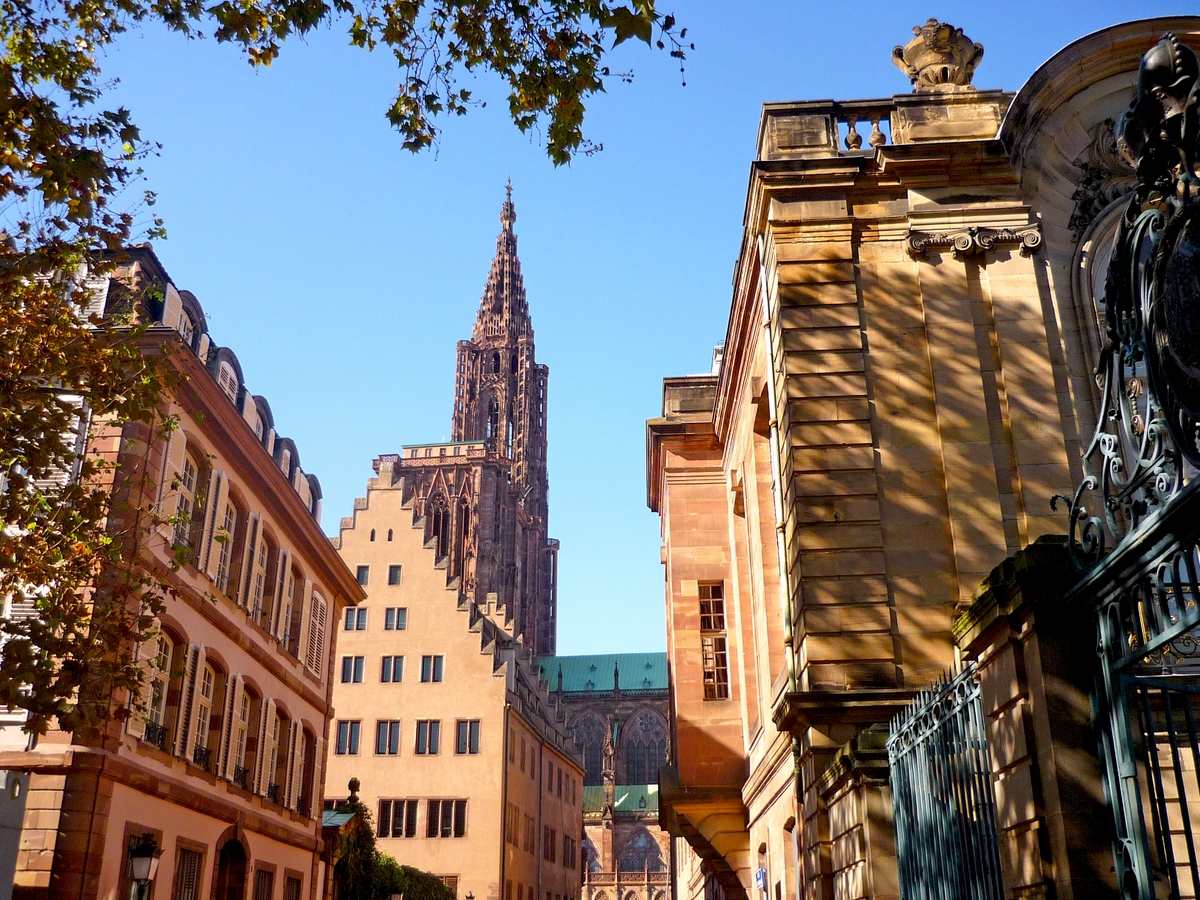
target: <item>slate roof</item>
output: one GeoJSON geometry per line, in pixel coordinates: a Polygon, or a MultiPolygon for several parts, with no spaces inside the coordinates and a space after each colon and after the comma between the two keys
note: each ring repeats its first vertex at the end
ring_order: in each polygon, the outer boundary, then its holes
{"type": "MultiPolygon", "coordinates": [[[[614,794],[615,812],[630,812],[657,813],[659,806],[658,784],[649,785],[616,785],[614,794]],[[640,801],[643,796],[646,800],[646,806],[641,808],[640,801]]],[[[602,786],[583,786],[584,814],[598,814],[602,812],[604,795],[602,786]]]]}
{"type": "Polygon", "coordinates": [[[633,653],[538,657],[538,663],[551,692],[557,691],[558,673],[561,668],[563,678],[562,689],[565,693],[590,691],[611,692],[614,686],[614,666],[618,667],[621,690],[668,689],[667,657],[665,652],[657,653],[633,653]]]}

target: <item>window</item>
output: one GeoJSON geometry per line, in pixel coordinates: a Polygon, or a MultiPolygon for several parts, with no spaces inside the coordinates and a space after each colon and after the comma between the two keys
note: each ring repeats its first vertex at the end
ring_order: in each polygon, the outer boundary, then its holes
{"type": "Polygon", "coordinates": [[[520,812],[517,806],[511,802],[507,804],[505,819],[505,838],[506,842],[516,846],[518,845],[518,830],[520,819],[520,812]]]}
{"type": "Polygon", "coordinates": [[[172,900],[199,900],[200,892],[200,871],[202,859],[202,853],[184,848],[180,848],[177,853],[174,884],[172,894],[172,900]]]}
{"type": "Polygon", "coordinates": [[[169,637],[160,633],[157,637],[155,645],[155,653],[150,674],[150,698],[147,713],[148,722],[160,727],[165,726],[168,690],[171,674],[173,645],[169,637]]]}
{"type": "Polygon", "coordinates": [[[274,872],[269,870],[258,868],[255,873],[253,900],[273,900],[274,878],[274,872]]]}
{"type": "Polygon", "coordinates": [[[534,820],[531,816],[524,816],[524,842],[523,849],[532,854],[536,854],[536,824],[534,820]]]}
{"type": "Polygon", "coordinates": [[[324,637],[326,625],[327,607],[326,603],[319,593],[313,592],[310,610],[310,623],[306,651],[305,666],[318,677],[322,676],[324,657],[324,637]]]}
{"type": "Polygon", "coordinates": [[[371,529],[369,533],[369,541],[374,543],[376,536],[375,529],[371,529]]]}
{"type": "Polygon", "coordinates": [[[459,876],[457,875],[435,875],[450,891],[455,899],[457,900],[457,891],[459,876]]]}
{"type": "Polygon", "coordinates": [[[547,760],[547,771],[546,788],[548,792],[553,792],[554,776],[554,764],[552,760],[547,760]]]}
{"type": "Polygon", "coordinates": [[[237,518],[236,508],[232,502],[227,502],[220,531],[216,538],[219,545],[216,578],[215,583],[218,591],[225,594],[229,594],[230,581],[229,574],[236,528],[237,518]]]}
{"type": "Polygon", "coordinates": [[[196,707],[193,752],[193,758],[198,765],[203,765],[207,768],[207,748],[214,696],[216,675],[212,667],[206,664],[203,669],[199,681],[199,695],[196,699],[196,707]]]}
{"type": "Polygon", "coordinates": [[[427,806],[427,818],[426,837],[437,838],[464,837],[467,802],[464,798],[454,800],[429,800],[427,806]]]}
{"type": "Polygon", "coordinates": [[[183,467],[175,485],[178,494],[173,542],[175,546],[191,549],[200,532],[204,517],[203,494],[203,482],[207,473],[206,467],[189,451],[184,458],[183,467]]]}
{"type": "Polygon", "coordinates": [[[456,724],[456,754],[479,754],[480,720],[459,720],[456,724]]]}
{"type": "Polygon", "coordinates": [[[563,795],[563,780],[564,772],[560,767],[557,773],[557,795],[560,799],[563,795]]]}
{"type": "Polygon", "coordinates": [[[390,565],[388,571],[388,585],[396,585],[400,584],[402,567],[399,565],[390,565]]]}
{"type": "Polygon", "coordinates": [[[367,616],[368,610],[363,607],[348,607],[345,612],[345,617],[344,630],[349,631],[362,630],[366,630],[367,626],[367,616]]]}
{"type": "Polygon", "coordinates": [[[576,844],[574,839],[564,834],[562,842],[562,865],[567,868],[572,869],[576,868],[576,844]]]}
{"type": "Polygon", "coordinates": [[[705,700],[724,700],[729,698],[728,656],[725,629],[723,582],[710,583],[702,583],[698,586],[701,618],[701,640],[704,696],[705,700]]]}
{"type": "Polygon", "coordinates": [[[380,679],[381,683],[398,683],[403,681],[404,656],[383,656],[382,659],[380,679]]]}
{"type": "Polygon", "coordinates": [[[396,720],[377,720],[376,749],[376,755],[399,755],[400,721],[396,720]]]}
{"type": "Polygon", "coordinates": [[[362,683],[364,678],[365,656],[342,656],[341,683],[362,683]]]}
{"type": "Polygon", "coordinates": [[[526,770],[526,758],[527,748],[526,737],[522,733],[520,743],[521,747],[520,764],[520,770],[523,774],[526,770]]]}
{"type": "Polygon", "coordinates": [[[387,541],[391,542],[393,539],[393,530],[389,529],[387,533],[387,541]]]}
{"type": "Polygon", "coordinates": [[[377,832],[378,837],[411,838],[417,836],[418,800],[380,800],[378,809],[377,832]]]}
{"type": "Polygon", "coordinates": [[[242,769],[245,765],[245,754],[249,728],[251,698],[244,689],[239,700],[238,715],[236,725],[234,755],[234,769],[242,769]]]}
{"type": "Polygon", "coordinates": [[[443,679],[443,664],[444,658],[441,654],[434,656],[423,656],[421,666],[421,682],[441,682],[443,679]]]}
{"type": "Polygon", "coordinates": [[[285,880],[284,895],[283,900],[301,900],[303,883],[301,878],[288,875],[285,880]]]}
{"type": "Polygon", "coordinates": [[[357,720],[353,721],[339,720],[337,724],[337,735],[335,751],[337,755],[357,755],[359,751],[359,746],[361,722],[357,720]]]}
{"type": "Polygon", "coordinates": [[[407,608],[386,608],[384,630],[406,630],[407,620],[407,608]]]}
{"type": "Polygon", "coordinates": [[[359,565],[356,570],[358,585],[363,586],[368,585],[369,577],[369,566],[365,565],[359,565]]]}
{"type": "Polygon", "coordinates": [[[419,755],[435,755],[439,752],[440,740],[440,720],[419,720],[416,724],[416,732],[415,753],[419,755]]]}
{"type": "Polygon", "coordinates": [[[557,833],[546,825],[543,830],[543,859],[552,863],[556,861],[557,853],[557,833]]]}

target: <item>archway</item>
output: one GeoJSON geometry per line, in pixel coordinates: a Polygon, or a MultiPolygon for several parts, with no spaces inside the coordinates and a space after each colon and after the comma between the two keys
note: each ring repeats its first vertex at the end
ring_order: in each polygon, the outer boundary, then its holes
{"type": "Polygon", "coordinates": [[[230,839],[224,844],[219,852],[217,870],[215,900],[244,900],[245,894],[248,859],[244,848],[238,840],[230,839]]]}

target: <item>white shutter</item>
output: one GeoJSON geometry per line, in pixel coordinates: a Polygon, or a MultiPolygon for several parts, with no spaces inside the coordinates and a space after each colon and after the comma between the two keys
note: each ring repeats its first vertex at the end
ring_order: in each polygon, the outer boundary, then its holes
{"type": "MultiPolygon", "coordinates": [[[[215,525],[215,508],[214,499],[218,490],[218,480],[221,475],[213,468],[209,473],[208,482],[203,488],[203,493],[201,497],[201,486],[197,483],[196,490],[196,499],[193,516],[198,509],[202,517],[194,550],[193,563],[198,570],[202,571],[206,570],[207,552],[213,529],[215,525]]],[[[193,518],[193,529],[196,522],[193,518]]]]}
{"type": "Polygon", "coordinates": [[[217,566],[220,554],[220,545],[215,539],[219,529],[224,524],[224,512],[228,497],[228,479],[222,471],[214,472],[212,491],[206,501],[209,505],[206,534],[201,545],[204,555],[202,567],[210,579],[215,579],[217,566]]]}
{"type": "Polygon", "coordinates": [[[170,544],[174,538],[174,526],[165,522],[177,512],[179,494],[175,484],[182,471],[186,452],[186,437],[181,429],[177,428],[171,434],[165,452],[163,473],[160,485],[158,513],[161,521],[160,532],[170,544]]]}
{"type": "Polygon", "coordinates": [[[311,784],[307,786],[309,790],[309,801],[310,817],[320,819],[320,798],[323,781],[323,770],[325,762],[324,741],[322,737],[317,735],[315,745],[313,779],[311,784]]]}
{"type": "Polygon", "coordinates": [[[251,514],[249,521],[248,539],[246,540],[240,569],[241,585],[237,591],[237,605],[248,608],[252,589],[255,554],[257,542],[259,538],[260,518],[259,514],[251,514]]]}
{"type": "Polygon", "coordinates": [[[257,747],[253,788],[253,792],[260,795],[265,794],[267,786],[274,774],[267,771],[267,746],[269,737],[273,732],[274,721],[276,716],[276,703],[271,697],[263,700],[260,717],[259,738],[257,747]]]}
{"type": "Polygon", "coordinates": [[[287,578],[290,574],[290,551],[281,548],[278,552],[277,573],[277,579],[274,588],[274,600],[272,604],[272,618],[269,631],[275,638],[280,638],[283,617],[287,578]]]}
{"type": "Polygon", "coordinates": [[[306,667],[320,678],[324,670],[325,648],[325,633],[327,609],[326,603],[320,595],[314,592],[310,612],[308,638],[306,652],[306,667]]]}
{"type": "Polygon", "coordinates": [[[308,621],[313,599],[313,582],[309,579],[305,579],[301,588],[299,595],[294,601],[300,607],[293,612],[293,617],[297,622],[297,634],[288,634],[288,645],[295,647],[295,654],[297,658],[303,660],[305,656],[306,639],[305,630],[308,621]]]}
{"type": "Polygon", "coordinates": [[[242,675],[234,673],[226,678],[226,694],[223,711],[220,742],[215,773],[220,778],[229,778],[229,763],[235,738],[235,731],[243,685],[242,675]]]}
{"type": "Polygon", "coordinates": [[[205,651],[202,645],[193,643],[188,645],[186,666],[176,726],[175,756],[189,758],[189,738],[191,737],[195,690],[198,673],[202,670],[205,662],[205,651]]]}
{"type": "Polygon", "coordinates": [[[283,804],[287,809],[293,809],[295,805],[298,776],[297,767],[299,761],[302,767],[302,753],[303,755],[301,724],[298,719],[292,719],[289,723],[287,739],[287,757],[283,804]]]}

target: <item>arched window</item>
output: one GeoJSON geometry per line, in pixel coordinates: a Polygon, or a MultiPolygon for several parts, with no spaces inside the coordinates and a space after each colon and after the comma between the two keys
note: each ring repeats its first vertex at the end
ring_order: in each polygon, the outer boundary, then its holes
{"type": "Polygon", "coordinates": [[[195,333],[195,324],[189,315],[185,312],[180,317],[178,330],[184,342],[187,346],[192,347],[195,333]]]}
{"type": "Polygon", "coordinates": [[[495,443],[496,437],[499,431],[499,406],[494,396],[489,400],[487,425],[485,439],[489,449],[495,449],[495,443]]]}
{"type": "Polygon", "coordinates": [[[387,541],[391,542],[393,539],[393,531],[392,529],[388,529],[387,536],[387,541]]]}
{"type": "Polygon", "coordinates": [[[147,722],[163,729],[166,724],[168,694],[171,676],[174,645],[170,637],[164,633],[160,633],[155,640],[154,652],[149,673],[150,695],[147,712],[147,722]]]}
{"type": "Polygon", "coordinates": [[[371,529],[369,535],[369,541],[374,542],[376,538],[376,533],[375,529],[371,529]]]}
{"type": "Polygon", "coordinates": [[[175,485],[178,495],[173,543],[178,548],[194,550],[202,529],[205,508],[204,493],[207,487],[209,469],[202,456],[189,446],[186,450],[182,467],[175,485]]]}
{"type": "Polygon", "coordinates": [[[278,558],[277,545],[269,534],[264,533],[258,544],[253,563],[253,570],[250,609],[251,615],[264,628],[270,628],[273,595],[268,586],[274,583],[274,575],[278,558]]]}
{"type": "Polygon", "coordinates": [[[211,750],[209,746],[209,734],[212,723],[212,716],[216,692],[217,674],[211,665],[205,664],[197,681],[196,691],[192,755],[192,762],[207,769],[211,750]]]}
{"type": "Polygon", "coordinates": [[[233,764],[232,772],[235,783],[245,782],[246,774],[245,764],[250,723],[252,698],[247,690],[243,688],[240,695],[236,700],[236,716],[234,725],[233,764]]]}
{"type": "Polygon", "coordinates": [[[444,496],[440,494],[435,495],[430,504],[431,536],[435,542],[435,555],[440,558],[447,555],[449,551],[451,532],[450,511],[444,496]]]}
{"type": "Polygon", "coordinates": [[[658,769],[665,764],[666,748],[666,723],[657,715],[647,710],[636,716],[626,731],[625,742],[626,769],[624,783],[634,785],[658,783],[658,769]]]}
{"type": "Polygon", "coordinates": [[[585,768],[584,785],[602,785],[602,757],[606,724],[594,713],[586,713],[574,724],[574,736],[576,744],[582,748],[585,768]]]}
{"type": "Polygon", "coordinates": [[[215,538],[219,545],[216,578],[216,587],[220,592],[232,597],[239,582],[241,561],[246,537],[246,512],[244,506],[231,492],[228,497],[222,519],[222,524],[215,538]]]}
{"type": "Polygon", "coordinates": [[[659,845],[645,829],[641,829],[627,842],[618,862],[618,870],[622,872],[663,872],[665,868],[659,845]]]}
{"type": "Polygon", "coordinates": [[[501,360],[499,352],[495,352],[492,356],[491,367],[491,372],[495,374],[499,373],[501,369],[501,360]]]}
{"type": "Polygon", "coordinates": [[[514,429],[512,420],[510,418],[507,424],[506,449],[505,456],[511,459],[513,455],[513,439],[514,429]]]}
{"type": "Polygon", "coordinates": [[[514,353],[511,358],[510,363],[510,370],[512,374],[516,374],[518,370],[519,361],[518,360],[518,355],[514,353]]]}

